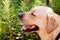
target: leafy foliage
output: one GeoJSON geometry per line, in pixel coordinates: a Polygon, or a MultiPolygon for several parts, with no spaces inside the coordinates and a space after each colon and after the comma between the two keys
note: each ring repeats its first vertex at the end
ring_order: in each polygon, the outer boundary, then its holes
{"type": "MultiPolygon", "coordinates": [[[[40,39],[36,33],[33,33],[29,32],[31,33],[26,33],[21,30],[22,22],[21,24],[18,18],[19,11],[20,12],[24,12],[29,11],[32,7],[41,5],[44,6],[46,5],[46,0],[31,0],[27,2],[24,0],[0,0],[0,40],[40,40],[40,39]]],[[[59,2],[60,2],[59,0],[50,0],[50,2],[49,7],[50,5],[51,9],[52,7],[55,12],[60,12],[60,6],[59,2]]]]}

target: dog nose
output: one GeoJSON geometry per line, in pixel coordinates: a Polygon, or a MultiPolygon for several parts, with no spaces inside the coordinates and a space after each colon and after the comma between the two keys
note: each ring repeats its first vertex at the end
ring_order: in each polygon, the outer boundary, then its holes
{"type": "Polygon", "coordinates": [[[20,13],[18,16],[20,18],[24,17],[22,16],[24,15],[20,13]]]}

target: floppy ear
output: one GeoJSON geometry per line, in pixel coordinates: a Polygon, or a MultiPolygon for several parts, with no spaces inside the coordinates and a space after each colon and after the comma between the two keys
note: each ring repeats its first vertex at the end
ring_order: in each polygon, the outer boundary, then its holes
{"type": "Polygon", "coordinates": [[[48,21],[47,26],[47,32],[48,34],[55,30],[58,26],[57,22],[54,16],[53,15],[49,15],[48,17],[47,15],[47,23],[48,21]]]}

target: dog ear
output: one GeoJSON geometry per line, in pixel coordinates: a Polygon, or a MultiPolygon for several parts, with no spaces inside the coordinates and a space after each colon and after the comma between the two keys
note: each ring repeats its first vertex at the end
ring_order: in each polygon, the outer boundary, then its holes
{"type": "Polygon", "coordinates": [[[55,30],[58,26],[57,22],[54,16],[52,15],[48,16],[47,17],[47,32],[48,34],[55,30]]]}

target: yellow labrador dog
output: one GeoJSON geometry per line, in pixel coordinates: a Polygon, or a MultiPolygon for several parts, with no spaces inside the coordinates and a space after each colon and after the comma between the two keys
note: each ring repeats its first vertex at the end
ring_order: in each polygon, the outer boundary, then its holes
{"type": "Polygon", "coordinates": [[[54,12],[51,8],[44,6],[38,6],[33,8],[28,12],[26,12],[23,14],[20,13],[19,16],[19,18],[24,25],[23,28],[22,26],[23,31],[28,32],[37,32],[38,34],[41,38],[41,40],[60,40],[59,37],[60,39],[60,16],[55,13],[54,12]]]}

